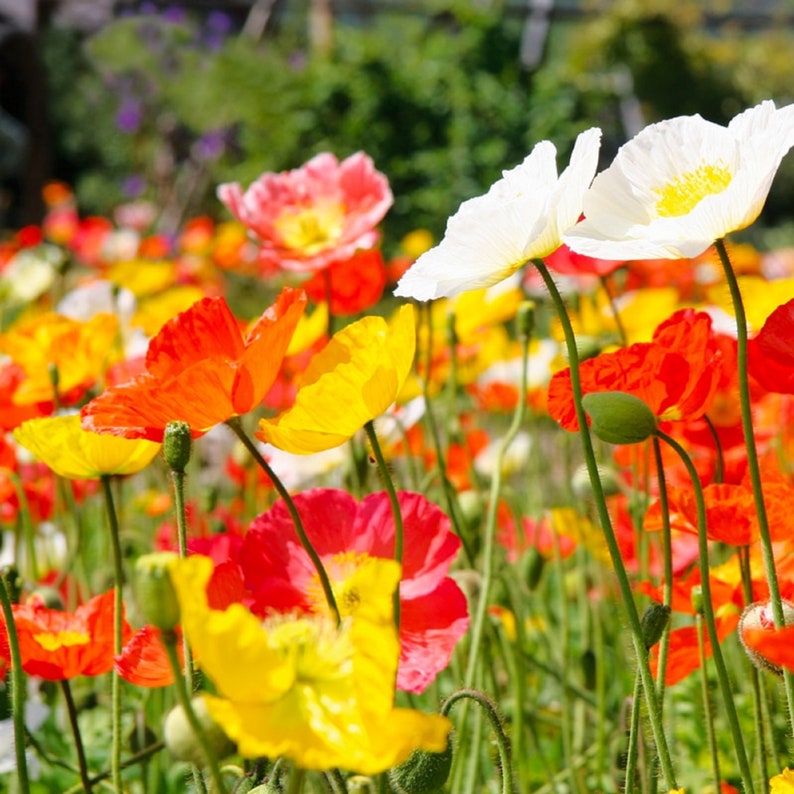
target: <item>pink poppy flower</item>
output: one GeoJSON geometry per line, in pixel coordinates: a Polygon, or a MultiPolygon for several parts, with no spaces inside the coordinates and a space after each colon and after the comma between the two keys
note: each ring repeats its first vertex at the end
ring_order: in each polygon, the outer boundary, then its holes
{"type": "MultiPolygon", "coordinates": [[[[446,514],[419,494],[402,492],[398,494],[404,524],[405,538],[402,580],[400,584],[400,655],[396,687],[405,691],[421,693],[448,664],[456,642],[464,635],[469,625],[466,597],[447,573],[461,543],[451,531],[446,514]]],[[[394,549],[394,522],[386,492],[367,495],[360,503],[343,490],[315,488],[293,496],[308,536],[326,567],[343,616],[346,611],[345,579],[368,558],[393,558],[394,549]]],[[[252,611],[258,614],[269,612],[321,612],[326,608],[320,584],[309,557],[299,543],[292,520],[283,502],[279,500],[271,509],[254,520],[244,540],[239,560],[247,588],[253,595],[252,611]]]]}
{"type": "Polygon", "coordinates": [[[372,160],[361,151],[340,162],[330,153],[320,153],[299,169],[278,173],[263,173],[244,193],[239,183],[226,183],[218,187],[217,196],[256,237],[259,244],[259,264],[266,271],[276,268],[305,273],[318,271],[337,261],[348,259],[359,249],[371,248],[379,237],[374,229],[394,201],[386,177],[375,169],[372,160]]]}

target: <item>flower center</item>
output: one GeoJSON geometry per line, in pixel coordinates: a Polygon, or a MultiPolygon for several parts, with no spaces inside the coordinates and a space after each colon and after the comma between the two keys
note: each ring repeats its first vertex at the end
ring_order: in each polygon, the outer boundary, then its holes
{"type": "MultiPolygon", "coordinates": [[[[365,552],[347,551],[338,553],[323,561],[330,580],[335,599],[342,618],[353,615],[361,600],[361,596],[354,582],[351,581],[355,572],[372,558],[365,552]]],[[[324,612],[327,608],[325,596],[316,573],[308,585],[307,592],[317,611],[324,612]]]]}
{"type": "Polygon", "coordinates": [[[335,201],[325,201],[306,207],[289,207],[276,220],[274,225],[286,248],[299,250],[307,254],[313,254],[336,243],[343,233],[345,212],[343,204],[335,201]]]}
{"type": "Polygon", "coordinates": [[[90,640],[89,636],[86,632],[66,631],[61,631],[53,633],[43,633],[35,635],[33,638],[45,651],[53,651],[65,647],[88,644],[90,640]]]}
{"type": "Polygon", "coordinates": [[[657,188],[654,192],[659,196],[656,206],[657,214],[662,217],[678,217],[688,213],[707,196],[719,194],[728,187],[732,179],[732,173],[723,161],[719,160],[713,163],[701,164],[695,169],[677,176],[670,181],[662,188],[657,188]]]}

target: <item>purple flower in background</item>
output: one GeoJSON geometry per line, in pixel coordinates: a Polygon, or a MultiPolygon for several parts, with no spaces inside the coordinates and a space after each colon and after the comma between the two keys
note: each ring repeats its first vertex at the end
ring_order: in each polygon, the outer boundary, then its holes
{"type": "Polygon", "coordinates": [[[122,181],[121,190],[125,198],[134,199],[142,195],[146,188],[146,181],[143,175],[137,174],[131,174],[122,181]]]}
{"type": "Polygon", "coordinates": [[[197,160],[205,162],[211,162],[216,160],[222,156],[227,146],[227,129],[221,128],[206,133],[197,139],[192,148],[192,154],[197,160]]]}
{"type": "Polygon", "coordinates": [[[116,114],[116,124],[119,130],[125,133],[130,134],[135,133],[139,128],[141,124],[143,113],[142,103],[136,98],[127,96],[122,99],[120,106],[116,114]]]}

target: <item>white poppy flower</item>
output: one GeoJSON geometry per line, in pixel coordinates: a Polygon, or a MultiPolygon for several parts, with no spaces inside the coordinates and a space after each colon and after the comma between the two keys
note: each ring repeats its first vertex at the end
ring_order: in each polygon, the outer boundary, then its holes
{"type": "Polygon", "coordinates": [[[650,125],[621,148],[609,168],[597,175],[584,197],[584,220],[564,236],[564,241],[573,251],[590,256],[612,259],[664,258],[670,259],[695,257],[729,233],[749,226],[760,213],[781,160],[794,143],[794,104],[778,110],[769,100],[736,116],[726,127],[705,120],[698,115],[678,117],[650,125]]]}
{"type": "Polygon", "coordinates": [[[596,171],[601,132],[598,128],[592,128],[578,135],[568,167],[558,177],[555,146],[549,141],[539,142],[520,165],[508,171],[484,195],[466,200],[448,221],[445,234],[440,244],[420,256],[402,277],[394,295],[422,300],[453,296],[462,292],[496,284],[517,270],[529,260],[546,256],[560,246],[562,234],[575,224],[582,212],[582,198],[596,171]]]}

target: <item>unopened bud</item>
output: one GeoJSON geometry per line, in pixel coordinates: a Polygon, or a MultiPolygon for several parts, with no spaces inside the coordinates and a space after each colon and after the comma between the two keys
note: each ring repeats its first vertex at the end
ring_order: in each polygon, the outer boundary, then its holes
{"type": "Polygon", "coordinates": [[[516,316],[516,327],[519,340],[530,338],[534,329],[535,319],[535,303],[532,301],[522,301],[519,305],[516,316]]]}
{"type": "Polygon", "coordinates": [[[136,561],[133,573],[133,585],[137,607],[143,620],[147,623],[165,632],[174,630],[180,620],[180,607],[170,575],[170,566],[179,558],[175,552],[162,551],[141,555],[136,561]]]}
{"type": "MultiPolygon", "coordinates": [[[[592,497],[593,493],[593,489],[591,479],[587,467],[582,464],[573,474],[571,481],[571,486],[574,493],[579,498],[584,499],[592,497]]],[[[617,476],[613,469],[600,465],[598,467],[598,474],[602,489],[605,496],[612,496],[621,493],[621,487],[617,476]]]]}
{"type": "Polygon", "coordinates": [[[591,420],[591,428],[594,434],[603,441],[614,444],[632,444],[644,441],[657,431],[657,420],[648,405],[636,396],[620,391],[609,392],[591,392],[583,397],[583,405],[591,420]]]}
{"type": "Polygon", "coordinates": [[[0,575],[6,588],[10,602],[13,604],[18,604],[20,600],[23,586],[22,578],[16,566],[12,564],[0,567],[0,575]]]}
{"type": "Polygon", "coordinates": [[[693,610],[697,614],[703,615],[703,597],[701,585],[696,585],[691,588],[690,598],[693,610]]]}
{"type": "Polygon", "coordinates": [[[44,585],[41,585],[31,592],[27,599],[28,603],[39,605],[51,610],[56,610],[61,611],[65,610],[65,605],[61,593],[55,588],[44,585]]]}
{"type": "Polygon", "coordinates": [[[648,607],[642,617],[641,626],[643,639],[646,649],[650,649],[654,645],[660,640],[670,620],[671,608],[666,605],[658,603],[652,603],[648,607]]]}
{"type": "Polygon", "coordinates": [[[447,746],[444,751],[437,753],[420,750],[415,750],[403,764],[393,768],[389,772],[389,780],[392,787],[397,794],[434,794],[442,789],[448,778],[451,768],[453,756],[452,747],[452,732],[447,739],[447,746]]]}
{"type": "MultiPolygon", "coordinates": [[[[755,602],[746,607],[741,616],[738,626],[738,634],[744,648],[751,662],[759,669],[765,669],[780,675],[784,674],[782,669],[765,658],[762,653],[748,645],[745,639],[745,632],[749,629],[759,629],[771,631],[775,628],[774,615],[771,602],[755,602]]],[[[782,603],[783,617],[783,625],[788,626],[794,624],[794,603],[783,599],[782,603]]]]}
{"type": "Polygon", "coordinates": [[[192,444],[192,437],[189,424],[182,421],[172,421],[167,424],[164,433],[162,450],[165,461],[172,471],[184,472],[191,456],[192,444]]]}
{"type": "MultiPolygon", "coordinates": [[[[200,743],[183,708],[178,704],[168,714],[165,719],[163,731],[164,742],[171,755],[178,760],[201,766],[206,765],[206,759],[200,743]]],[[[211,717],[205,699],[201,696],[196,696],[191,701],[192,708],[210,747],[216,758],[222,758],[232,753],[235,748],[234,744],[226,735],[218,724],[211,717]]]]}

